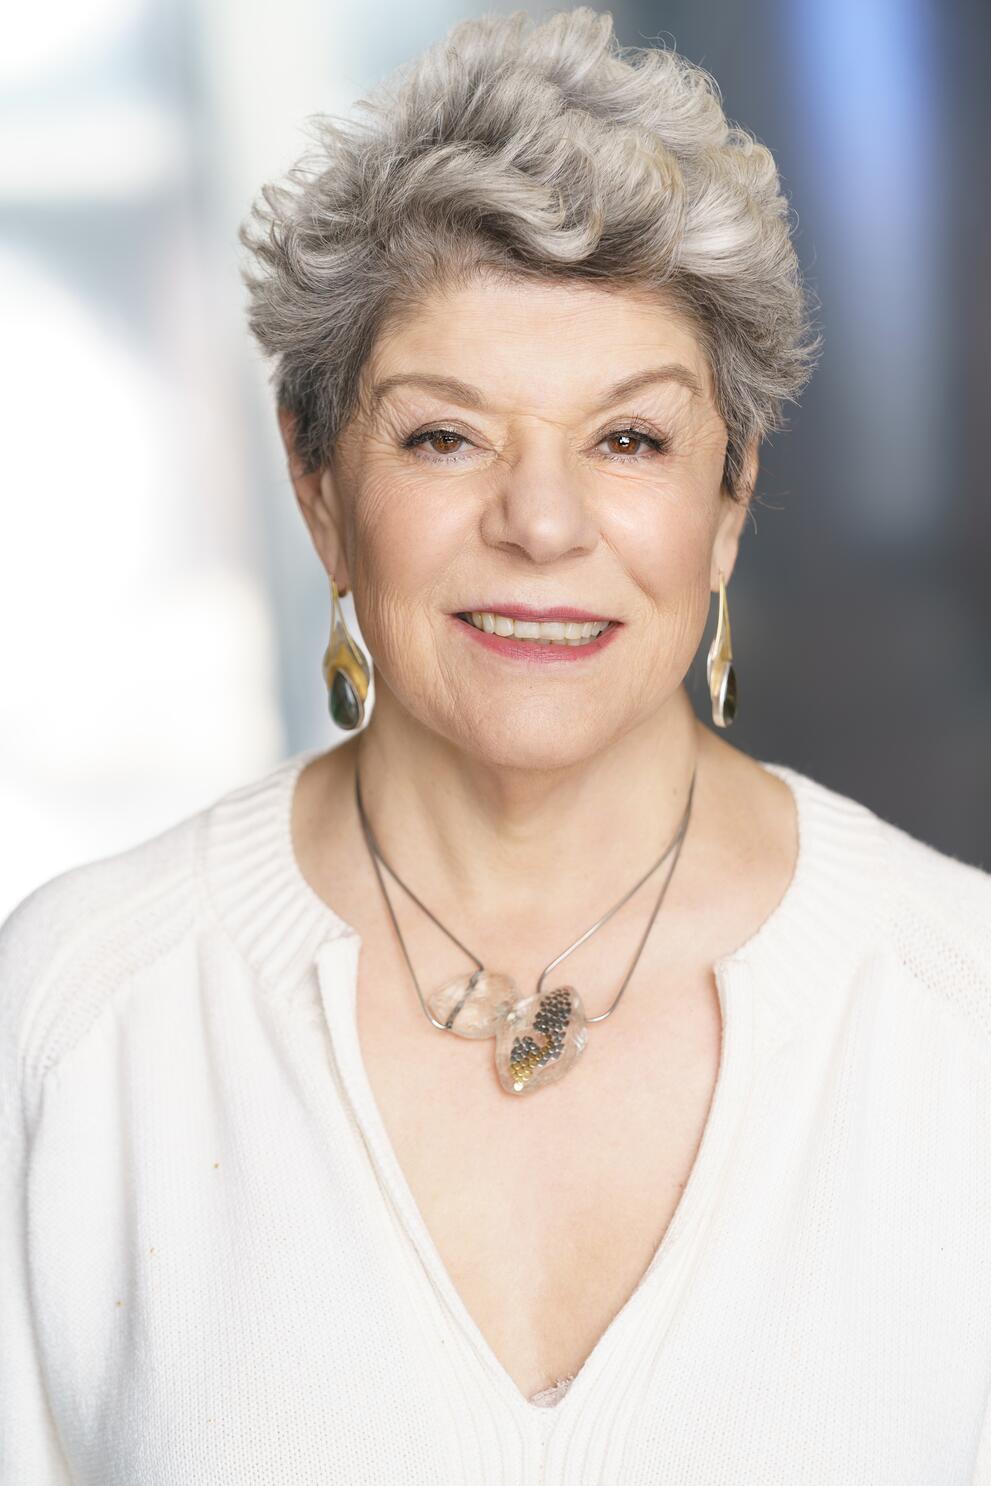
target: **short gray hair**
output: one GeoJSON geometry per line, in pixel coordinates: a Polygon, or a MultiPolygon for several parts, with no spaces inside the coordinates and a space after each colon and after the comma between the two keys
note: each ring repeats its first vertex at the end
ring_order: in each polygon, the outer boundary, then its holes
{"type": "Polygon", "coordinates": [[[821,341],[809,322],[810,301],[790,237],[789,210],[770,150],[724,116],[718,84],[704,69],[664,47],[621,47],[610,15],[582,6],[534,23],[525,11],[486,14],[455,24],[446,37],[378,84],[358,106],[367,117],[356,120],[309,115],[317,149],[305,152],[281,183],[265,184],[238,234],[257,266],[242,265],[251,332],[275,365],[273,379],[279,405],[294,416],[294,450],[307,473],[325,466],[341,431],[360,405],[363,368],[380,333],[415,312],[430,289],[469,281],[479,271],[546,280],[584,280],[655,295],[687,318],[709,359],[718,410],[729,433],[722,477],[727,494],[740,500],[746,447],[785,425],[781,403],[795,400],[809,378],[821,341]]]}

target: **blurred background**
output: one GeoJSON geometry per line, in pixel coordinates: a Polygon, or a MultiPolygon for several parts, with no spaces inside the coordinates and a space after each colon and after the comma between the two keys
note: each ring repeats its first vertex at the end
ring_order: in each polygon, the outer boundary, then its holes
{"type": "MultiPolygon", "coordinates": [[[[329,583],[312,549],[287,476],[265,367],[246,330],[237,228],[263,182],[281,176],[308,144],[302,125],[316,111],[347,116],[369,85],[477,9],[470,0],[351,6],[319,0],[86,0],[42,0],[7,15],[0,55],[0,314],[3,327],[0,584],[4,683],[0,697],[0,918],[39,883],[71,866],[137,843],[296,752],[335,741],[319,667],[329,628],[329,583]]],[[[730,607],[741,707],[729,741],[760,760],[789,763],[945,851],[991,870],[991,518],[986,439],[991,403],[991,176],[987,168],[991,10],[982,0],[676,0],[609,6],[622,43],[672,45],[717,77],[727,113],[772,148],[799,223],[796,244],[814,294],[825,351],[789,428],[764,446],[757,501],[731,585],[730,607]]],[[[710,719],[704,660],[715,623],[715,603],[688,684],[700,717],[710,719]]]]}

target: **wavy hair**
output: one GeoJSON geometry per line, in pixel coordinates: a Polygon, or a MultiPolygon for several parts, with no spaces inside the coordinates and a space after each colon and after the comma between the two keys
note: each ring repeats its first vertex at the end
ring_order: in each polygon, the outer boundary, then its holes
{"type": "Polygon", "coordinates": [[[242,265],[251,332],[274,367],[277,402],[294,416],[294,449],[307,473],[322,467],[361,400],[361,374],[379,333],[412,314],[431,288],[465,282],[484,271],[542,279],[589,280],[654,294],[688,319],[708,358],[718,410],[728,431],[723,488],[739,501],[746,445],[786,426],[781,405],[798,399],[822,342],[809,323],[810,300],[791,240],[789,209],[770,150],[725,118],[718,83],[704,69],[663,46],[621,47],[614,34],[612,15],[583,6],[535,22],[523,11],[465,19],[410,63],[398,68],[358,103],[359,120],[309,115],[306,129],[316,140],[279,183],[265,184],[237,234],[253,260],[242,265]]]}

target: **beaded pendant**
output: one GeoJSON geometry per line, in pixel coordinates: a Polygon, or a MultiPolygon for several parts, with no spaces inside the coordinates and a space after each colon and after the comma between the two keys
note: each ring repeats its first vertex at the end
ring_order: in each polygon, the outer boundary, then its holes
{"type": "Polygon", "coordinates": [[[525,1093],[561,1078],[571,1069],[586,1046],[587,1038],[586,1021],[580,998],[574,987],[565,986],[521,998],[501,1021],[496,1033],[496,1069],[502,1087],[509,1093],[525,1093]]]}
{"type": "Polygon", "coordinates": [[[509,976],[483,970],[448,983],[430,997],[427,1004],[432,1016],[458,1035],[473,1039],[495,1038],[495,1065],[500,1084],[508,1094],[526,1094],[563,1077],[574,1065],[587,1044],[587,1022],[578,991],[568,985],[522,997],[517,996],[515,983],[509,976]]]}

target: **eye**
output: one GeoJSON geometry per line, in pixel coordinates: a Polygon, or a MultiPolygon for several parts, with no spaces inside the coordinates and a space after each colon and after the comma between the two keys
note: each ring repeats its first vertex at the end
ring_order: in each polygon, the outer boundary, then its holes
{"type": "MultiPolygon", "coordinates": [[[[434,446],[432,454],[425,457],[431,462],[448,463],[459,462],[457,445],[470,445],[471,441],[455,430],[441,427],[418,431],[404,440],[402,447],[410,450],[420,447],[434,446]]],[[[599,440],[600,444],[609,441],[626,441],[627,445],[639,445],[648,447],[654,455],[666,453],[671,443],[666,437],[658,437],[635,425],[631,425],[610,431],[599,440]]],[[[628,463],[641,462],[640,457],[631,453],[628,447],[617,453],[607,453],[604,457],[613,461],[628,463]]]]}
{"type": "Polygon", "coordinates": [[[432,462],[450,463],[455,461],[447,457],[456,451],[454,446],[471,442],[467,438],[454,430],[443,428],[432,428],[415,433],[404,440],[402,448],[411,449],[432,444],[436,441],[442,442],[442,447],[433,453],[439,457],[432,458],[432,462]]]}
{"type": "MultiPolygon", "coordinates": [[[[629,426],[611,431],[604,436],[600,443],[619,440],[634,444],[646,445],[657,454],[665,453],[669,447],[669,439],[662,437],[657,437],[638,427],[629,426]]],[[[629,450],[625,449],[620,453],[607,453],[604,457],[620,462],[640,462],[636,456],[630,457],[629,450]]]]}

